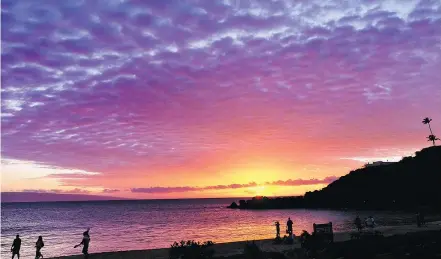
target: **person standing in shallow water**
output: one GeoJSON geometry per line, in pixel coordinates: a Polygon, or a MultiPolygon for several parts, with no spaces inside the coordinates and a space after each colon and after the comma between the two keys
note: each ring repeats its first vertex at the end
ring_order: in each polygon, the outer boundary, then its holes
{"type": "Polygon", "coordinates": [[[36,255],[35,259],[39,259],[44,257],[43,256],[41,253],[41,249],[44,247],[44,243],[42,237],[43,236],[39,236],[37,241],[36,244],[36,255]]]}
{"type": "Polygon", "coordinates": [[[293,229],[293,221],[289,218],[288,217],[287,226],[287,231],[290,237],[291,235],[292,237],[293,229]]]}
{"type": "Polygon", "coordinates": [[[280,224],[277,220],[275,224],[276,228],[276,238],[280,238],[280,224]]]}
{"type": "Polygon", "coordinates": [[[11,247],[12,257],[13,258],[14,258],[16,254],[19,259],[20,257],[21,240],[21,238],[20,240],[19,235],[16,235],[16,238],[15,238],[11,247]]]}
{"type": "Polygon", "coordinates": [[[84,254],[84,258],[87,259],[89,255],[88,252],[88,251],[90,240],[89,232],[90,228],[88,228],[83,234],[83,238],[80,244],[74,246],[74,248],[76,248],[82,245],[83,245],[82,253],[84,254]]]}

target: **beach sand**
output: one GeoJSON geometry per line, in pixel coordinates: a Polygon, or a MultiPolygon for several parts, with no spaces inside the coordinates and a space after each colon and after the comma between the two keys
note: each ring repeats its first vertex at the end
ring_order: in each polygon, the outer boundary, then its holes
{"type": "MultiPolygon", "coordinates": [[[[132,251],[126,251],[110,252],[91,254],[88,258],[99,259],[165,259],[169,258],[169,248],[163,248],[161,249],[142,250],[132,251]]],[[[430,222],[425,226],[420,228],[415,225],[387,226],[381,226],[374,229],[383,233],[385,237],[423,231],[441,230],[441,221],[430,222]]],[[[215,256],[218,257],[234,255],[242,253],[246,241],[241,242],[223,243],[216,244],[212,247],[215,251],[215,256]]],[[[255,242],[263,251],[270,252],[284,252],[295,248],[299,248],[300,246],[299,242],[296,242],[292,245],[273,244],[273,240],[256,240],[255,242]]],[[[352,232],[343,232],[341,233],[335,233],[334,238],[335,242],[341,242],[349,240],[352,232]]],[[[56,257],[52,258],[67,259],[80,259],[84,257],[81,255],[71,255],[73,256],[56,257]]]]}

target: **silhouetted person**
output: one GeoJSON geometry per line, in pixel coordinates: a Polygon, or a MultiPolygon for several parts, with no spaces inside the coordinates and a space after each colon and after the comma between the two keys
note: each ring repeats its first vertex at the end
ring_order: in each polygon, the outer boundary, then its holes
{"type": "Polygon", "coordinates": [[[293,229],[293,223],[291,219],[289,218],[288,217],[287,226],[287,231],[290,237],[291,235],[292,237],[293,229]]]}
{"type": "Polygon", "coordinates": [[[19,235],[16,235],[16,238],[15,238],[11,247],[12,257],[13,258],[14,258],[16,254],[19,259],[20,257],[21,240],[21,238],[20,240],[19,235]]]}
{"type": "Polygon", "coordinates": [[[416,215],[416,219],[417,227],[421,227],[421,214],[418,212],[416,215]]]}
{"type": "Polygon", "coordinates": [[[83,234],[83,238],[80,244],[74,246],[74,248],[76,248],[82,245],[83,245],[82,253],[84,254],[84,258],[86,258],[87,259],[89,254],[88,255],[88,251],[90,240],[89,232],[90,228],[88,228],[83,234]]]}
{"type": "Polygon", "coordinates": [[[362,223],[360,217],[357,215],[355,220],[354,223],[358,231],[361,232],[362,230],[362,223]]]}
{"type": "Polygon", "coordinates": [[[275,224],[276,228],[276,238],[280,238],[280,224],[277,220],[275,224]]]}
{"type": "Polygon", "coordinates": [[[425,216],[423,212],[420,212],[420,223],[423,227],[424,226],[426,225],[425,216]]]}
{"type": "Polygon", "coordinates": [[[36,248],[36,255],[35,259],[39,259],[44,257],[43,256],[41,253],[41,249],[44,247],[44,243],[42,237],[43,236],[39,236],[35,246],[36,248]]]}
{"type": "Polygon", "coordinates": [[[374,231],[375,223],[373,216],[369,216],[366,220],[365,225],[366,223],[366,227],[370,229],[373,232],[374,231]]]}

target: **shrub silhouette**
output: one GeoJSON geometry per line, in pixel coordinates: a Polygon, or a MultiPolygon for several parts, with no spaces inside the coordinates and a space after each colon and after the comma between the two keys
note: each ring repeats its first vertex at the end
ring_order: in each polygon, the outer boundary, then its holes
{"type": "Polygon", "coordinates": [[[245,245],[243,254],[245,259],[258,259],[263,258],[263,253],[260,249],[255,243],[254,241],[252,242],[247,242],[245,245]]]}
{"type": "Polygon", "coordinates": [[[264,258],[264,254],[263,253],[257,245],[253,242],[247,242],[243,250],[243,254],[245,259],[259,259],[264,258]]]}
{"type": "Polygon", "coordinates": [[[211,240],[203,243],[193,241],[195,240],[190,240],[186,241],[182,240],[183,241],[172,243],[169,253],[169,259],[209,259],[213,258],[214,254],[214,250],[210,248],[214,243],[211,240]]]}

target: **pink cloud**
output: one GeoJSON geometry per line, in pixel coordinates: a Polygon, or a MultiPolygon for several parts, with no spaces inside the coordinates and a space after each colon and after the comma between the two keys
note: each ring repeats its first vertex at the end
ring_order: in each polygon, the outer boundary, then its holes
{"type": "Polygon", "coordinates": [[[185,175],[185,186],[192,186],[191,178],[206,178],[210,175],[265,159],[272,161],[273,165],[285,168],[283,178],[294,177],[320,179],[349,172],[347,168],[357,165],[341,157],[374,157],[377,149],[398,150],[414,150],[426,146],[427,129],[419,123],[423,117],[432,116],[434,133],[441,131],[441,118],[435,116],[441,105],[440,73],[441,61],[439,49],[441,30],[440,4],[423,1],[407,8],[388,8],[376,2],[360,1],[355,4],[332,1],[326,4],[318,0],[299,2],[297,8],[285,0],[270,4],[266,1],[256,1],[252,7],[246,0],[235,6],[213,1],[181,1],[165,4],[160,1],[128,1],[106,7],[88,0],[74,7],[64,1],[42,3],[26,0],[2,3],[2,152],[2,157],[100,173],[96,175],[49,175],[61,184],[75,186],[95,186],[108,189],[117,189],[122,181],[127,188],[144,179],[154,179],[153,185],[162,186],[164,179],[185,175]],[[324,16],[331,8],[341,16],[324,16]],[[304,169],[313,164],[314,170],[304,169]]]}
{"type": "Polygon", "coordinates": [[[77,194],[73,194],[46,192],[1,192],[2,199],[2,203],[9,202],[42,202],[48,201],[46,202],[59,201],[81,201],[102,200],[119,200],[123,198],[104,196],[93,195],[77,194]]]}
{"type": "Polygon", "coordinates": [[[103,189],[103,191],[101,192],[106,193],[116,193],[121,191],[118,189],[103,189]]]}
{"type": "MultiPolygon", "coordinates": [[[[222,185],[199,187],[186,186],[178,187],[158,187],[136,188],[132,188],[130,192],[139,193],[165,193],[188,192],[201,191],[214,190],[237,189],[243,188],[254,187],[258,186],[258,184],[254,182],[251,182],[247,184],[238,184],[222,185]]],[[[338,179],[338,177],[332,176],[321,179],[306,179],[308,180],[301,179],[291,180],[291,179],[284,181],[282,180],[270,182],[266,182],[265,185],[280,186],[300,186],[307,185],[328,184],[338,179]]]]}
{"type": "Polygon", "coordinates": [[[293,186],[310,185],[323,184],[327,184],[331,183],[339,178],[339,177],[334,176],[330,176],[323,179],[301,179],[291,180],[291,179],[284,181],[281,180],[272,182],[267,182],[266,184],[272,185],[285,186],[293,186]]]}

